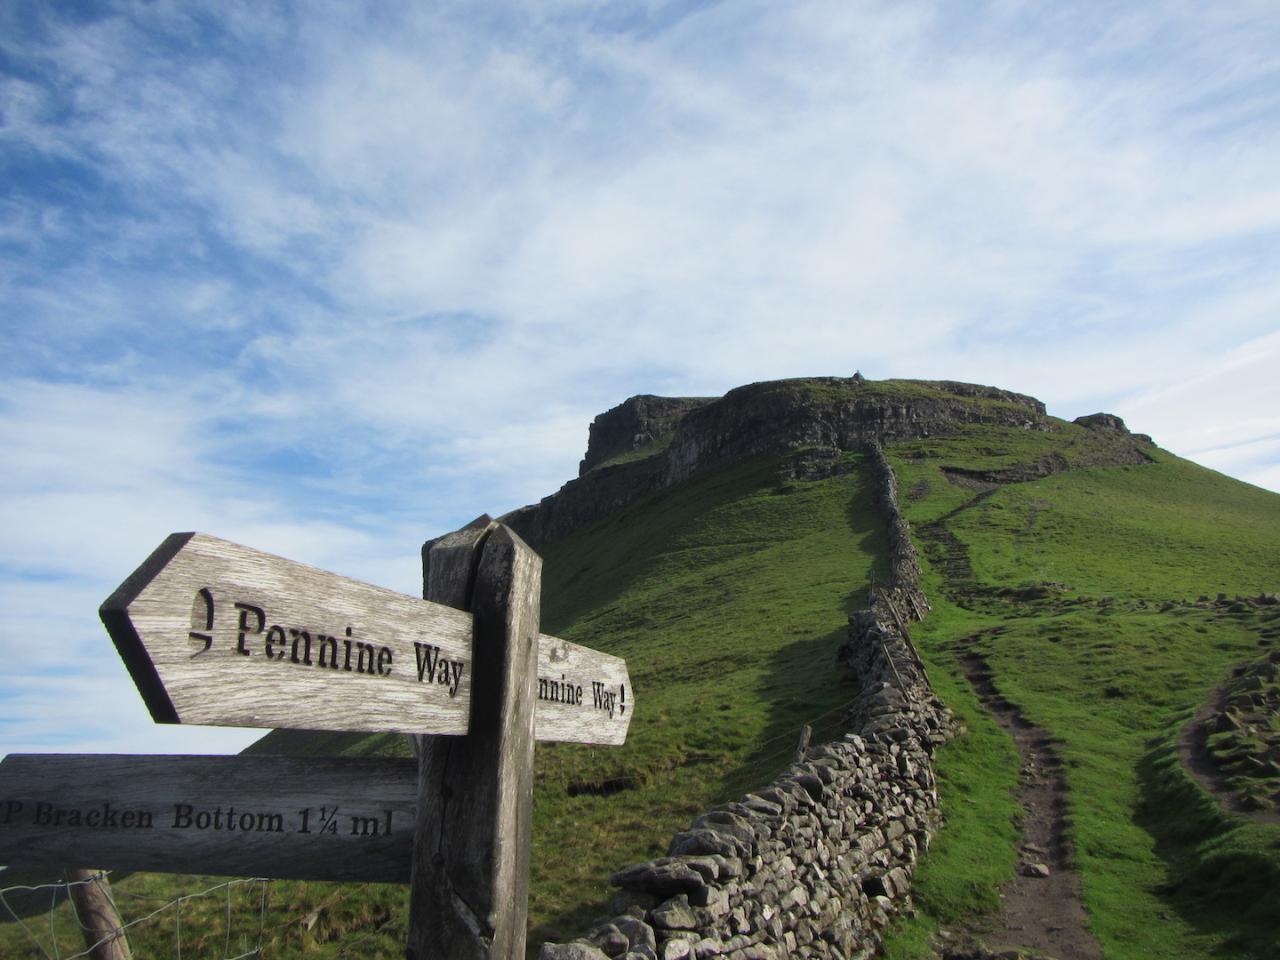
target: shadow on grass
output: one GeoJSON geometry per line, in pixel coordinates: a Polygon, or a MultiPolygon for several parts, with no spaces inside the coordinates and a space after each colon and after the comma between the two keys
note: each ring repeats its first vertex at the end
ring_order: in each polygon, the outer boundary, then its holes
{"type": "MultiPolygon", "coordinates": [[[[760,694],[770,714],[764,738],[738,769],[725,778],[723,795],[730,799],[771,782],[794,759],[804,725],[811,726],[810,743],[815,746],[842,736],[848,729],[845,713],[857,690],[852,678],[837,664],[836,653],[847,637],[847,618],[853,611],[867,606],[867,583],[865,579],[835,601],[832,608],[839,616],[838,625],[827,634],[798,640],[775,652],[770,658],[767,675],[781,679],[762,688],[760,694]]],[[[889,572],[887,522],[875,504],[870,464],[860,456],[850,477],[855,488],[845,508],[845,520],[856,539],[856,556],[873,556],[876,576],[883,581],[889,572]]]]}
{"type": "Polygon", "coordinates": [[[1140,762],[1137,768],[1144,801],[1137,822],[1155,838],[1157,851],[1167,865],[1167,878],[1159,894],[1177,913],[1199,932],[1221,942],[1216,954],[1253,960],[1274,960],[1280,937],[1280,827],[1253,823],[1221,810],[1216,801],[1194,782],[1182,765],[1173,742],[1168,739],[1158,743],[1140,762]]]}
{"type": "MultiPolygon", "coordinates": [[[[762,663],[761,680],[753,692],[765,715],[764,727],[753,746],[719,770],[707,769],[703,785],[711,796],[706,806],[736,799],[771,782],[793,759],[802,726],[809,723],[814,746],[845,733],[844,712],[857,690],[836,664],[836,653],[847,635],[847,614],[866,605],[866,570],[861,568],[862,559],[873,555],[877,575],[883,577],[888,571],[886,523],[873,504],[867,466],[859,461],[847,478],[850,489],[843,517],[853,535],[846,590],[833,590],[823,618],[831,628],[803,636],[770,653],[762,663]]],[[[585,933],[595,919],[610,914],[607,890],[596,901],[574,904],[549,916],[530,931],[530,944],[585,933]]],[[[733,483],[722,486],[711,499],[717,501],[734,491],[758,488],[759,475],[738,475],[733,483]]],[[[662,791],[678,789],[683,770],[676,768],[637,789],[662,791]]],[[[665,534],[681,516],[688,518],[691,504],[684,503],[662,520],[665,534]]],[[[601,864],[602,870],[617,870],[626,863],[601,864]]],[[[690,705],[692,709],[710,709],[710,702],[690,705]]],[[[687,755],[684,766],[698,761],[695,753],[687,755]]],[[[670,835],[661,836],[662,854],[670,835]]],[[[730,661],[737,659],[733,651],[723,652],[730,661]]],[[[688,826],[687,819],[675,829],[688,826]]],[[[780,489],[778,496],[790,495],[780,489]]]]}

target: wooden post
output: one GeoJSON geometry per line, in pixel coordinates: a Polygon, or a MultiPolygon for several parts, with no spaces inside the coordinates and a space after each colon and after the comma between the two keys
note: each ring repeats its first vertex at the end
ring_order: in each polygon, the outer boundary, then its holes
{"type": "Polygon", "coordinates": [[[534,719],[539,628],[541,560],[512,530],[485,517],[431,544],[424,551],[426,600],[470,607],[474,617],[473,682],[469,733],[464,737],[435,736],[419,738],[419,790],[406,957],[410,960],[524,960],[532,802],[534,719]]]}
{"type": "Polygon", "coordinates": [[[806,759],[812,734],[812,727],[808,724],[803,724],[801,730],[800,735],[793,763],[798,763],[802,762],[806,759]]]}
{"type": "Polygon", "coordinates": [[[123,929],[123,924],[109,893],[109,881],[101,871],[81,868],[71,868],[64,871],[69,885],[69,893],[82,929],[88,957],[92,960],[131,960],[131,951],[123,929]]]}

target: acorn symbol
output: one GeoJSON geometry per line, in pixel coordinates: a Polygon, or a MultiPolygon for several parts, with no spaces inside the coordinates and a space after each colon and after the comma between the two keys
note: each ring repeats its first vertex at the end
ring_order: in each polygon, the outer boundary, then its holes
{"type": "Polygon", "coordinates": [[[191,621],[193,629],[189,633],[190,639],[195,642],[203,642],[204,646],[190,656],[193,658],[207,652],[211,647],[213,638],[212,633],[214,618],[214,605],[212,595],[208,588],[202,587],[196,594],[193,604],[191,621]]]}

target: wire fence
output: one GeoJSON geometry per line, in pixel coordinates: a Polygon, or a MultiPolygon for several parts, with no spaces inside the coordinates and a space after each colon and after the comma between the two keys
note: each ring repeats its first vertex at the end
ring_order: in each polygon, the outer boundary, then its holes
{"type": "MultiPolygon", "coordinates": [[[[80,879],[34,884],[21,883],[0,887],[0,920],[11,919],[26,936],[29,956],[58,960],[75,960],[93,955],[96,950],[121,937],[128,938],[146,926],[153,941],[161,925],[172,923],[172,956],[179,960],[183,957],[183,904],[221,898],[218,911],[224,924],[221,948],[214,953],[219,960],[244,960],[261,957],[270,880],[255,878],[227,880],[200,890],[174,897],[155,906],[153,898],[142,895],[121,894],[110,885],[108,870],[80,879]],[[120,927],[101,936],[95,936],[101,927],[84,922],[73,891],[80,887],[90,887],[107,900],[120,920],[120,927]],[[257,886],[256,932],[239,930],[233,949],[234,912],[244,913],[244,905],[233,912],[233,894],[257,886]],[[34,909],[47,899],[47,908],[34,909]],[[65,902],[67,910],[58,910],[65,902]]],[[[210,938],[207,927],[209,910],[201,914],[201,945],[206,945],[210,938]]],[[[202,950],[201,957],[212,956],[202,950]]],[[[0,884],[6,878],[0,872],[0,884]]]]}
{"type": "MultiPolygon", "coordinates": [[[[174,896],[175,880],[160,888],[110,883],[111,871],[102,871],[78,880],[69,878],[46,882],[13,882],[28,879],[0,866],[0,956],[41,960],[72,960],[94,957],[94,951],[116,938],[127,938],[137,957],[168,956],[183,960],[257,960],[264,957],[264,939],[269,955],[294,954],[302,943],[283,944],[280,939],[282,928],[291,928],[296,942],[303,927],[308,933],[341,894],[335,889],[330,896],[313,887],[307,897],[296,896],[297,883],[256,878],[230,879],[206,885],[202,878],[188,877],[180,882],[200,883],[199,889],[174,896]],[[103,936],[86,938],[86,932],[95,929],[77,907],[74,889],[93,886],[110,903],[119,919],[119,928],[103,936]],[[272,893],[282,891],[273,904],[272,893]]],[[[330,943],[332,957],[388,956],[378,938],[399,938],[401,918],[385,905],[348,925],[342,944],[330,943]]],[[[747,761],[755,769],[781,769],[797,757],[799,729],[772,736],[756,744],[747,761]]],[[[849,703],[841,703],[808,719],[816,744],[843,731],[849,703]]],[[[117,881],[131,875],[118,874],[117,881]]]]}

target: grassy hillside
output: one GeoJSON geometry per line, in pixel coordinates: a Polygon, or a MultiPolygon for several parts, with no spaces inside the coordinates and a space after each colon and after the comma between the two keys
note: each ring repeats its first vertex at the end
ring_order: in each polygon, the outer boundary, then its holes
{"type": "MultiPolygon", "coordinates": [[[[1179,731],[1234,666],[1273,646],[1280,631],[1280,607],[1197,601],[1199,597],[1254,595],[1280,586],[1280,498],[1153,449],[1151,465],[1084,468],[1023,483],[992,485],[972,480],[972,474],[1040,457],[1053,436],[998,436],[986,432],[890,449],[902,485],[903,503],[926,558],[926,587],[936,609],[916,637],[947,699],[971,718],[979,711],[956,666],[956,652],[969,646],[985,654],[1001,692],[1058,740],[1071,790],[1070,828],[1090,922],[1108,957],[1273,957],[1280,938],[1280,828],[1227,815],[1183,770],[1173,748],[1179,731]]],[[[973,817],[964,795],[989,788],[993,774],[978,745],[1002,739],[982,722],[971,737],[944,750],[939,760],[951,818],[917,891],[925,916],[894,943],[896,956],[924,956],[925,933],[936,923],[950,923],[975,903],[993,904],[992,880],[1013,863],[1005,837],[1007,806],[994,818],[973,817]]]]}
{"type": "Polygon", "coordinates": [[[802,723],[814,722],[818,731],[834,731],[840,705],[849,697],[833,668],[835,651],[843,636],[848,612],[865,601],[866,579],[885,548],[883,526],[872,508],[859,458],[849,455],[844,465],[853,472],[821,481],[778,482],[776,460],[759,459],[688,484],[617,514],[603,524],[551,546],[545,553],[544,630],[626,657],[639,704],[625,748],[539,747],[534,839],[533,906],[536,939],[565,937],[605,911],[607,873],[625,863],[664,853],[668,837],[711,803],[766,781],[790,758],[802,723]],[[630,787],[603,797],[582,791],[583,787],[608,781],[630,787]]]}
{"type": "MultiPolygon", "coordinates": [[[[1091,923],[1111,960],[1145,957],[1270,958],[1280,937],[1280,828],[1229,815],[1184,772],[1173,747],[1180,729],[1235,666],[1273,648],[1280,633],[1280,608],[1229,602],[1231,597],[1280,589],[1280,498],[1150,448],[1147,465],[1104,466],[1130,439],[1052,420],[1047,431],[973,425],[956,436],[898,443],[887,450],[899,477],[902,503],[919,543],[933,614],[913,632],[938,691],[968,727],[937,756],[947,824],[917,874],[918,917],[900,928],[889,948],[897,958],[925,956],[933,930],[977,911],[999,909],[999,889],[1014,870],[1018,809],[1012,798],[1020,764],[1013,745],[979,705],[955,659],[965,649],[983,653],[1001,691],[1059,743],[1072,793],[1069,828],[1091,923]]],[[[627,658],[638,706],[628,742],[623,748],[541,744],[537,749],[530,943],[576,935],[607,907],[606,875],[626,863],[663,853],[670,835],[711,804],[767,781],[791,756],[801,724],[814,723],[816,740],[834,731],[849,690],[833,666],[849,610],[863,605],[868,574],[884,562],[885,536],[859,455],[845,453],[827,479],[782,481],[785,457],[764,456],[706,474],[618,511],[596,525],[544,547],[543,630],[627,658]]],[[[405,887],[281,882],[237,893],[228,956],[251,947],[261,928],[266,957],[400,957],[404,940],[405,887]]],[[[368,754],[407,752],[401,738],[277,732],[254,752],[368,754]]],[[[223,951],[227,903],[220,895],[183,904],[183,954],[223,951]]],[[[206,878],[135,875],[116,884],[122,905],[131,916],[203,886],[206,878]]],[[[170,914],[134,935],[138,956],[172,955],[175,925],[170,914]]],[[[65,907],[28,922],[42,936],[57,932],[65,955],[79,938],[65,907]]],[[[45,957],[16,924],[0,924],[0,957],[45,957]]],[[[845,404],[853,387],[831,381],[795,382],[785,388],[845,404]]],[[[876,386],[907,399],[938,393],[935,387],[905,381],[876,386]]]]}

